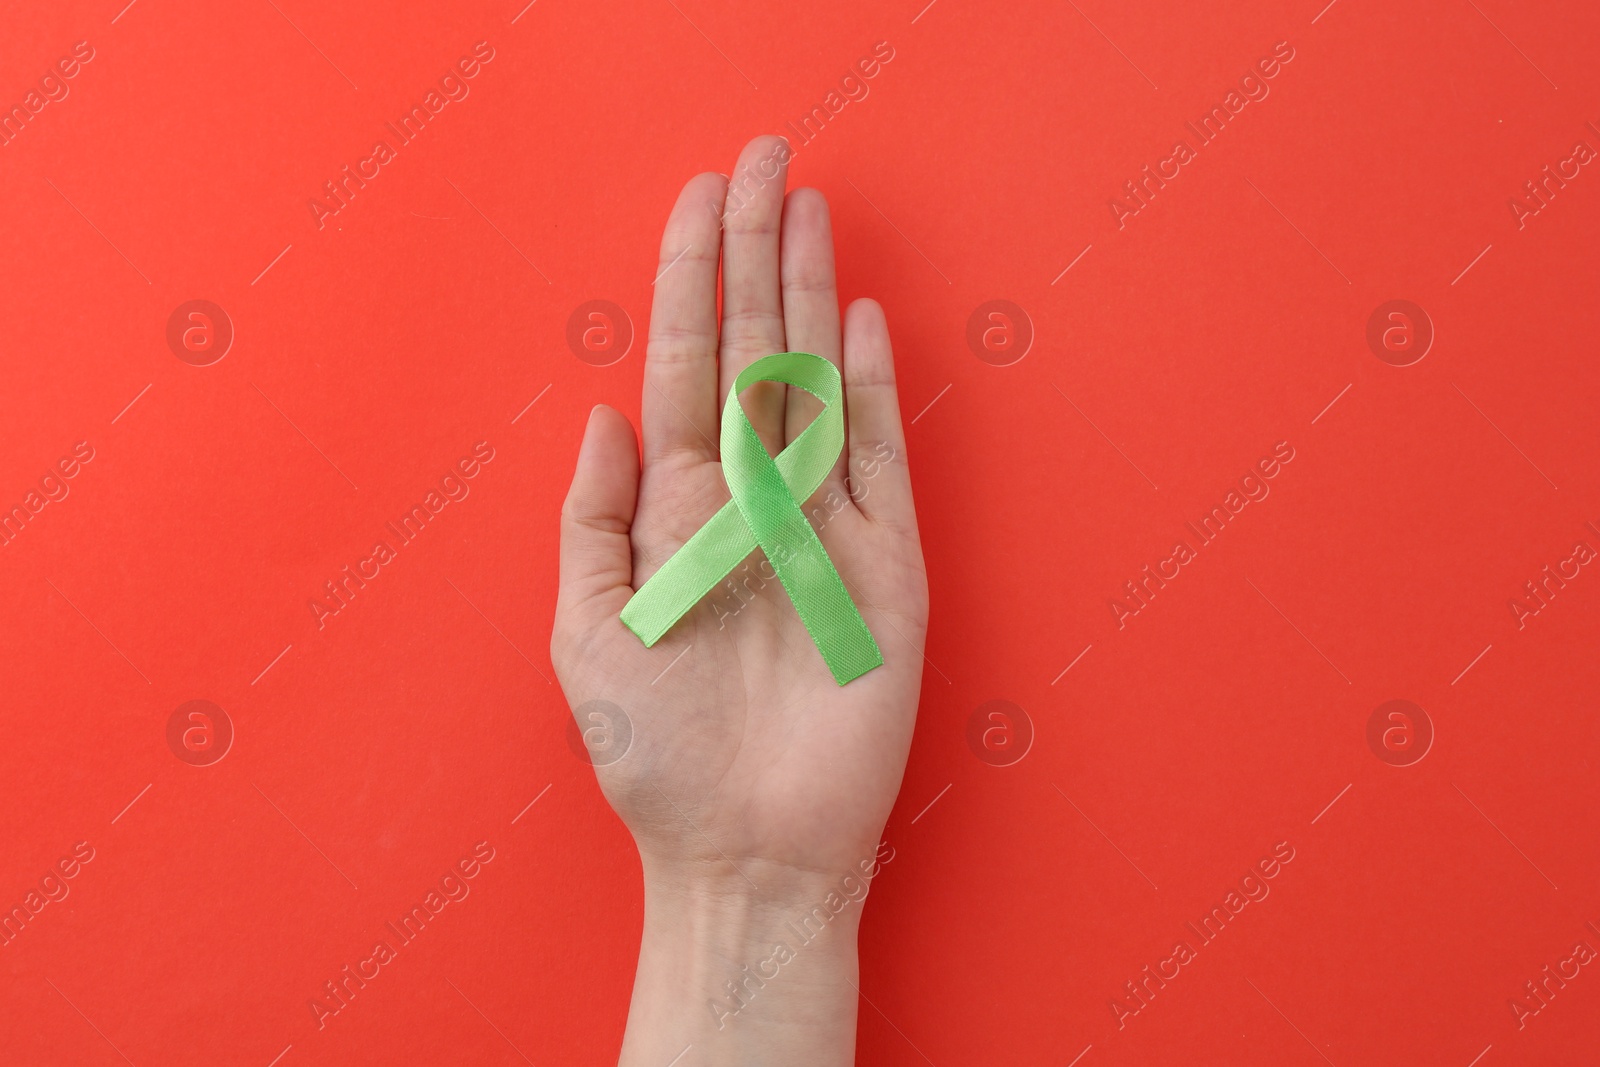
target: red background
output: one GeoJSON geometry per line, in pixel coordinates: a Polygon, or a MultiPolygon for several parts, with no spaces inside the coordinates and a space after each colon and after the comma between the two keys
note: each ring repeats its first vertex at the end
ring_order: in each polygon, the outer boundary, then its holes
{"type": "Polygon", "coordinates": [[[864,928],[860,1061],[875,1064],[1592,1064],[1600,1037],[1600,968],[1586,967],[1521,1028],[1508,1002],[1582,940],[1600,949],[1594,706],[1600,577],[1588,566],[1521,627],[1507,602],[1581,541],[1600,548],[1596,337],[1600,177],[1588,165],[1520,228],[1508,201],[1582,140],[1600,149],[1600,17],[1590,5],[1468,0],[1128,4],[824,3],[759,9],[727,0],[315,4],[300,0],[7,3],[0,98],[15,103],[81,39],[96,55],[0,154],[0,311],[5,323],[0,502],[10,509],[80,440],[95,456],[0,552],[5,795],[0,902],[10,909],[80,840],[96,855],[0,952],[0,1060],[7,1064],[606,1064],[620,1039],[641,918],[637,863],[626,835],[564,739],[570,719],[548,662],[558,510],[587,410],[601,400],[636,414],[643,346],[600,368],[568,349],[566,319],[584,301],[615,300],[644,336],[660,227],[682,181],[811,110],[881,40],[895,57],[797,156],[792,178],[831,197],[844,298],[876,295],[890,316],[933,598],[919,729],[864,928]],[[307,1003],[480,840],[496,850],[470,891],[319,1031],[307,1003]],[[320,631],[307,603],[480,440],[496,450],[471,487],[320,631]],[[320,231],[307,204],[479,40],[495,50],[469,88],[320,231]],[[1107,603],[1281,440],[1296,458],[1123,629],[1107,603]],[[1119,230],[1108,202],[1283,40],[1295,55],[1219,137],[1119,230]],[[1270,887],[1122,1028],[1109,1004],[1280,841],[1296,850],[1270,887]],[[1367,348],[1368,315],[1396,297],[1424,307],[1437,333],[1424,360],[1395,368],[1367,348]],[[191,298],[220,304],[237,333],[221,362],[192,367],[167,348],[167,317],[191,298]],[[1391,767],[1367,747],[1367,718],[1391,698],[1422,706],[1437,736],[1421,763],[1391,767]],[[968,716],[994,698],[1022,706],[1037,736],[1021,763],[990,767],[967,746],[968,716]],[[189,699],[214,700],[237,732],[222,762],[191,767],[167,747],[167,719],[189,699]],[[967,318],[991,298],[1019,304],[1036,333],[1025,359],[997,368],[968,348],[967,318]]]}

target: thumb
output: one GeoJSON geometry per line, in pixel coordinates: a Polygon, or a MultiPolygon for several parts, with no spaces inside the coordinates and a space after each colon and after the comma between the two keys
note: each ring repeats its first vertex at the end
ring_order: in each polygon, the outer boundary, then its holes
{"type": "Polygon", "coordinates": [[[632,593],[632,559],[630,531],[636,507],[639,473],[639,459],[633,426],[625,416],[606,405],[597,405],[590,413],[572,482],[561,512],[560,585],[558,612],[617,591],[632,593]]]}

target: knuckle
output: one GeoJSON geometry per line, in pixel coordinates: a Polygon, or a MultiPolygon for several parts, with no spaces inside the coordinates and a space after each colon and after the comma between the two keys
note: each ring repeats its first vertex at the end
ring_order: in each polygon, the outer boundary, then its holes
{"type": "Polygon", "coordinates": [[[781,221],[777,213],[759,204],[754,209],[731,212],[724,215],[724,225],[730,235],[765,237],[778,235],[781,221]]]}
{"type": "Polygon", "coordinates": [[[715,333],[702,328],[670,325],[653,321],[648,342],[648,358],[663,365],[704,360],[713,355],[716,349],[716,338],[715,333]]]}
{"type": "Polygon", "coordinates": [[[835,287],[835,277],[833,271],[814,265],[792,268],[785,273],[783,285],[786,292],[806,294],[815,293],[831,293],[835,287]]]}

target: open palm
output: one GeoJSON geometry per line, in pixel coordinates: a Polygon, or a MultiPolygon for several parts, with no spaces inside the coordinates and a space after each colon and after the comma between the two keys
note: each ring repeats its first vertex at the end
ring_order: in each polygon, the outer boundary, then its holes
{"type": "MultiPolygon", "coordinates": [[[[591,413],[562,520],[560,589],[552,641],[552,660],[581,727],[615,748],[594,758],[602,790],[633,833],[646,866],[758,884],[804,871],[837,875],[872,857],[901,780],[912,733],[922,671],[927,595],[885,318],[875,301],[855,301],[840,322],[827,203],[815,189],[785,194],[787,145],[767,136],[745,147],[730,183],[719,174],[700,174],[684,187],[665,229],[650,328],[642,401],[643,463],[628,419],[604,405],[591,413]],[[803,507],[883,653],[885,663],[845,686],[837,685],[760,549],[649,649],[617,617],[633,593],[729,499],[717,449],[722,405],[737,373],[761,356],[784,351],[814,352],[841,367],[849,441],[834,470],[803,507]]],[[[809,393],[761,382],[740,398],[751,423],[773,455],[799,435],[821,407],[809,393]]]]}

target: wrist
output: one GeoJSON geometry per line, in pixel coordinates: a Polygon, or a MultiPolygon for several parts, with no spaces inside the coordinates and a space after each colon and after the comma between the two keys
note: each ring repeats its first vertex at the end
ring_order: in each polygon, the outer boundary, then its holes
{"type": "Polygon", "coordinates": [[[868,880],[859,873],[832,875],[743,861],[737,870],[724,861],[720,870],[684,870],[675,864],[645,861],[645,926],[622,1064],[664,1064],[692,1045],[695,1064],[746,1064],[756,1055],[762,1063],[848,1064],[853,1062],[857,991],[857,936],[868,880]]]}

